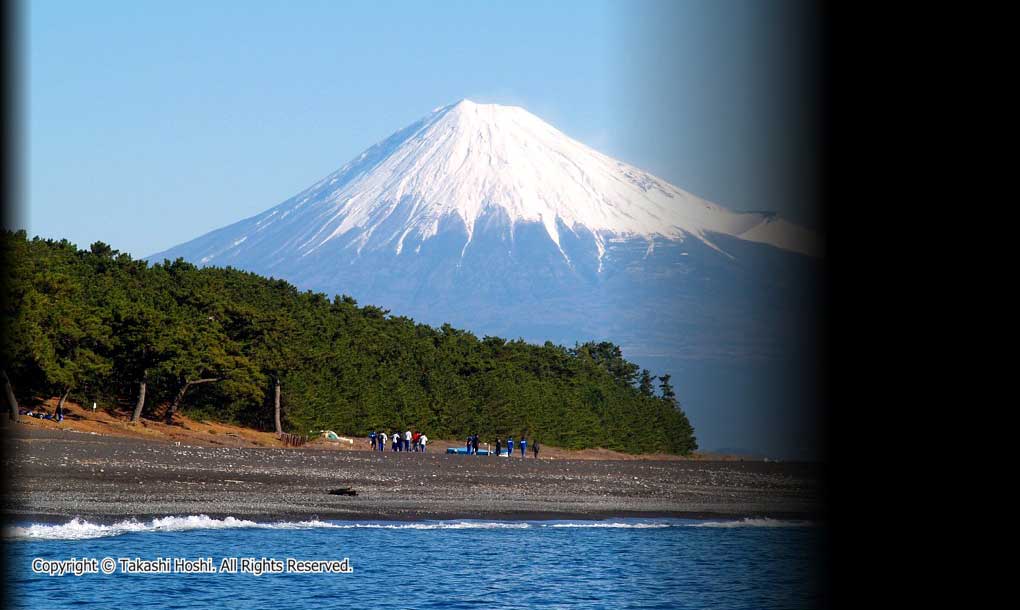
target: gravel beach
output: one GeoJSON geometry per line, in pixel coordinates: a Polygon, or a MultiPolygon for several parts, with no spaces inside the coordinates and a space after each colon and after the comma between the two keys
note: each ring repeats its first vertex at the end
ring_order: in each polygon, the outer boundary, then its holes
{"type": "Polygon", "coordinates": [[[684,517],[824,519],[820,467],[816,464],[693,460],[660,461],[626,460],[512,459],[449,455],[288,448],[212,447],[39,428],[18,427],[3,432],[7,480],[2,510],[10,521],[63,522],[74,516],[101,522],[179,515],[229,516],[264,521],[303,519],[392,520],[477,518],[492,519],[595,519],[613,517],[684,517]],[[358,496],[329,495],[328,490],[352,486],[358,496]]]}

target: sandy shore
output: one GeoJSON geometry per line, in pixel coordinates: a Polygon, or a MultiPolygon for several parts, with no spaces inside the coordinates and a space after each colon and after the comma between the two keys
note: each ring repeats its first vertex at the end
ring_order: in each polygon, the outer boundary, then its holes
{"type": "Polygon", "coordinates": [[[21,426],[3,432],[8,480],[2,508],[8,521],[63,521],[76,516],[100,522],[171,515],[205,514],[217,517],[232,516],[260,520],[309,519],[441,519],[464,518],[513,519],[637,517],[724,517],[823,518],[818,467],[810,464],[721,461],[647,461],[492,458],[431,454],[238,447],[212,447],[21,426]],[[328,490],[350,486],[359,493],[356,497],[329,495],[328,490]]]}

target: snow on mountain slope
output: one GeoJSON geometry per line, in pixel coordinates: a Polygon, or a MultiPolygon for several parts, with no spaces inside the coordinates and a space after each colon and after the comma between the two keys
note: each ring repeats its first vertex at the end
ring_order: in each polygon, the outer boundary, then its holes
{"type": "Polygon", "coordinates": [[[712,234],[723,234],[809,255],[818,252],[813,233],[765,213],[737,213],[696,197],[648,173],[608,157],[572,139],[520,107],[462,101],[439,109],[365,151],[357,158],[298,195],[261,214],[216,231],[151,258],[158,259],[182,251],[203,264],[233,264],[245,258],[245,250],[259,252],[259,257],[303,258],[338,240],[353,256],[368,250],[388,249],[399,256],[411,242],[418,252],[423,242],[436,236],[451,220],[464,231],[462,254],[470,246],[480,219],[497,217],[506,224],[512,240],[516,226],[539,222],[565,259],[560,237],[563,230],[594,240],[600,268],[608,240],[617,236],[684,240],[690,236],[713,247],[712,234]]]}

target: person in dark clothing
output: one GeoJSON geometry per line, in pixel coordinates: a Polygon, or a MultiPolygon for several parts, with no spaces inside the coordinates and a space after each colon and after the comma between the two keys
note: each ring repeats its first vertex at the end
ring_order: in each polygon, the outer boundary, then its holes
{"type": "Polygon", "coordinates": [[[472,448],[474,455],[478,454],[479,439],[477,434],[475,434],[472,438],[472,448]]]}
{"type": "Polygon", "coordinates": [[[499,438],[497,438],[495,442],[495,454],[497,457],[500,456],[501,450],[501,442],[499,438]]]}
{"type": "Polygon", "coordinates": [[[539,444],[537,440],[536,440],[532,446],[534,457],[536,459],[538,458],[539,448],[539,444]]]}
{"type": "Polygon", "coordinates": [[[377,449],[376,443],[376,439],[377,437],[375,432],[374,431],[370,433],[369,437],[371,445],[373,451],[377,449]]]}

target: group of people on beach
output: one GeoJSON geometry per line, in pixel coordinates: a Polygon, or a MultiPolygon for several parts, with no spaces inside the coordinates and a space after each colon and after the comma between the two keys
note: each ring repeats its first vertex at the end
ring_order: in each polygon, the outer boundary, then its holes
{"type": "MultiPolygon", "coordinates": [[[[519,451],[522,459],[526,457],[528,442],[526,436],[521,436],[519,443],[519,451]]],[[[515,446],[513,436],[509,436],[506,442],[507,454],[508,458],[513,456],[515,446]]],[[[496,455],[502,455],[502,448],[501,441],[498,437],[495,441],[495,451],[496,455]]],[[[532,449],[535,460],[538,458],[539,450],[539,444],[537,440],[532,445],[532,449]]]]}
{"type": "MultiPolygon", "coordinates": [[[[478,455],[479,447],[479,438],[476,433],[467,437],[465,446],[468,455],[478,455]]],[[[526,457],[528,442],[525,436],[521,436],[519,443],[519,449],[521,458],[526,457]]],[[[512,457],[515,448],[513,436],[509,436],[506,442],[507,456],[512,457]]],[[[500,438],[495,438],[495,455],[499,456],[503,455],[503,448],[500,438]]],[[[539,444],[536,440],[532,446],[534,458],[538,459],[539,448],[539,444]]]]}
{"type": "MultiPolygon", "coordinates": [[[[383,452],[388,445],[393,452],[425,452],[429,441],[428,437],[420,432],[408,430],[403,433],[397,431],[390,434],[386,432],[372,432],[368,435],[372,450],[383,452]]],[[[465,447],[468,455],[479,455],[479,437],[476,433],[466,438],[465,447]]],[[[512,458],[515,448],[514,436],[509,436],[506,441],[506,455],[512,458]]],[[[518,445],[521,458],[525,458],[528,446],[527,437],[521,436],[518,445]]],[[[495,450],[494,455],[499,456],[503,455],[503,446],[501,441],[498,437],[495,441],[495,450]]],[[[539,444],[536,440],[531,446],[534,458],[537,459],[539,454],[539,444]]]]}
{"type": "Polygon", "coordinates": [[[370,432],[369,437],[373,451],[384,451],[389,442],[393,452],[406,451],[425,452],[428,442],[428,437],[420,432],[407,430],[402,435],[399,431],[393,432],[391,436],[385,432],[370,432]]]}

